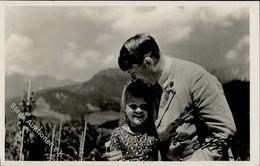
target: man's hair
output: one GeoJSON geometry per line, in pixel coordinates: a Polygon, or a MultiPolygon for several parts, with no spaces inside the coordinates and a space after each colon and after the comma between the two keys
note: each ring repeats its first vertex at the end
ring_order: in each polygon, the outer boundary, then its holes
{"type": "Polygon", "coordinates": [[[120,53],[118,60],[118,62],[120,69],[124,71],[128,70],[132,68],[133,64],[141,65],[142,64],[145,57],[144,55],[150,53],[150,55],[149,56],[154,58],[157,60],[159,60],[160,56],[160,51],[158,46],[154,38],[151,36],[147,34],[141,33],[142,34],[138,34],[130,38],[125,42],[121,48],[120,53]]]}

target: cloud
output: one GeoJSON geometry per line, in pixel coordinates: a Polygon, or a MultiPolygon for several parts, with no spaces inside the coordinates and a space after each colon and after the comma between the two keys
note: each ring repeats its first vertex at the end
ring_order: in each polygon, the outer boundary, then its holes
{"type": "Polygon", "coordinates": [[[86,69],[95,64],[97,64],[100,58],[100,54],[98,51],[94,50],[85,50],[79,54],[76,54],[76,50],[75,52],[73,48],[68,48],[64,50],[63,51],[61,56],[62,58],[61,60],[64,65],[70,67],[68,68],[74,69],[79,71],[85,69],[86,69]]]}
{"type": "Polygon", "coordinates": [[[213,25],[228,26],[232,25],[232,19],[240,19],[244,17],[248,16],[248,8],[236,7],[181,7],[161,6],[147,12],[138,11],[134,8],[130,8],[124,11],[120,10],[117,10],[119,17],[115,17],[111,25],[114,30],[123,34],[132,34],[142,32],[150,32],[155,35],[160,37],[169,42],[177,42],[185,39],[189,39],[194,25],[195,23],[200,22],[208,23],[213,25]]]}
{"type": "MultiPolygon", "coordinates": [[[[20,35],[14,33],[9,36],[6,42],[6,57],[7,63],[12,63],[12,61],[20,60],[25,59],[24,55],[27,55],[29,53],[30,47],[34,46],[32,41],[29,37],[20,35]],[[21,55],[23,55],[23,58],[21,58],[21,55]]],[[[27,58],[29,57],[27,56],[26,56],[27,58]]]]}
{"type": "MultiPolygon", "coordinates": [[[[31,53],[31,49],[34,45],[32,39],[27,36],[20,35],[15,33],[13,33],[7,38],[6,43],[5,49],[6,51],[5,61],[6,65],[5,64],[6,71],[7,73],[11,73],[16,72],[23,73],[27,70],[23,67],[30,64],[31,53]]],[[[35,72],[31,71],[31,74],[35,74],[35,72]]]]}
{"type": "Polygon", "coordinates": [[[117,56],[113,55],[109,55],[105,57],[102,62],[103,62],[104,66],[111,67],[111,66],[114,67],[117,65],[117,56]]]}
{"type": "Polygon", "coordinates": [[[70,41],[68,43],[68,48],[71,50],[76,50],[77,48],[77,46],[74,42],[70,41]]]}
{"type": "MultiPolygon", "coordinates": [[[[196,62],[201,62],[210,65],[216,59],[227,59],[222,56],[227,56],[230,60],[235,58],[237,54],[237,49],[235,46],[240,38],[249,34],[249,25],[248,8],[244,7],[228,6],[230,7],[218,6],[213,7],[189,6],[182,7],[170,6],[144,6],[140,7],[132,6],[79,6],[53,7],[21,6],[17,7],[11,6],[6,9],[6,65],[6,74],[18,71],[35,75],[46,74],[59,78],[69,78],[75,80],[85,81],[98,72],[103,69],[111,67],[117,67],[117,59],[120,47],[125,40],[136,33],[147,32],[153,35],[156,39],[162,51],[172,55],[196,62]]],[[[245,50],[243,55],[247,56],[245,50]]],[[[243,47],[241,51],[247,48],[243,47]]],[[[219,60],[219,63],[224,63],[219,60]]]]}
{"type": "Polygon", "coordinates": [[[109,42],[112,42],[113,41],[113,37],[111,35],[107,34],[101,34],[97,35],[97,36],[94,42],[97,44],[105,44],[109,42]]]}
{"type": "Polygon", "coordinates": [[[224,6],[218,7],[220,6],[215,6],[213,7],[202,7],[198,14],[197,20],[202,22],[209,23],[209,24],[223,26],[223,27],[232,26],[233,24],[232,25],[233,20],[237,20],[242,19],[249,16],[249,11],[247,7],[243,7],[233,6],[235,7],[228,6],[224,6]]]}
{"type": "Polygon", "coordinates": [[[231,60],[233,60],[240,57],[244,57],[248,62],[249,58],[248,60],[249,55],[245,53],[249,53],[250,52],[245,52],[245,50],[248,50],[249,46],[249,36],[247,35],[245,36],[239,40],[235,46],[230,50],[226,53],[226,59],[231,60]]]}
{"type": "Polygon", "coordinates": [[[112,54],[104,54],[106,55],[101,54],[98,50],[90,49],[79,51],[78,52],[73,48],[67,47],[69,48],[64,49],[62,52],[60,63],[62,66],[66,66],[66,70],[77,72],[77,75],[82,77],[82,75],[86,75],[89,77],[88,78],[92,76],[98,71],[108,68],[112,67],[116,67],[117,60],[117,56],[112,54]]]}
{"type": "Polygon", "coordinates": [[[227,60],[228,59],[232,59],[236,58],[237,54],[235,50],[230,50],[226,55],[227,60]]]}
{"type": "Polygon", "coordinates": [[[233,6],[223,6],[219,7],[215,6],[216,7],[210,7],[206,9],[210,14],[211,12],[210,16],[212,16],[216,19],[217,17],[219,21],[223,20],[227,20],[227,18],[240,19],[249,15],[249,12],[248,7],[233,6]]]}

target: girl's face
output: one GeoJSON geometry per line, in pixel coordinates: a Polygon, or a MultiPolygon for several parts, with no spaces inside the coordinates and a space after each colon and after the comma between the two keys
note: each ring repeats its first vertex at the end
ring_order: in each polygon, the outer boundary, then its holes
{"type": "Polygon", "coordinates": [[[148,118],[149,105],[148,104],[145,100],[145,99],[141,97],[137,97],[129,96],[126,103],[126,114],[129,120],[131,126],[133,127],[137,127],[143,124],[148,118]]]}

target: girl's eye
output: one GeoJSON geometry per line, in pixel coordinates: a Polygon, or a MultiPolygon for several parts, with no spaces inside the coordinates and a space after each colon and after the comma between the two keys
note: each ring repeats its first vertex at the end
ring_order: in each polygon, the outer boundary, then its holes
{"type": "Polygon", "coordinates": [[[136,110],[138,107],[143,110],[149,110],[149,108],[148,104],[142,104],[139,106],[135,104],[130,104],[129,107],[134,110],[136,110]]]}
{"type": "Polygon", "coordinates": [[[149,110],[149,108],[148,104],[141,104],[140,107],[140,109],[145,110],[149,110]]]}
{"type": "Polygon", "coordinates": [[[134,110],[137,109],[138,106],[135,104],[130,104],[129,107],[134,110]]]}

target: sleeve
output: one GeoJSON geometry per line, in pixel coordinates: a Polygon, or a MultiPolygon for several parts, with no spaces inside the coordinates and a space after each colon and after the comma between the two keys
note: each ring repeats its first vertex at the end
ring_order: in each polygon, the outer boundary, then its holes
{"type": "MultiPolygon", "coordinates": [[[[230,109],[223,91],[222,86],[218,80],[214,76],[207,72],[203,72],[193,83],[191,90],[192,95],[194,104],[198,115],[201,121],[203,121],[206,125],[211,134],[211,139],[220,140],[226,144],[228,139],[234,135],[236,131],[235,123],[230,109]]],[[[219,151],[215,150],[211,150],[208,148],[199,148],[192,156],[191,160],[216,160],[221,159],[222,155],[219,151]]],[[[212,144],[216,143],[213,140],[212,144]]]]}
{"type": "Polygon", "coordinates": [[[110,148],[109,146],[110,151],[117,151],[121,150],[120,147],[120,141],[119,136],[120,136],[118,127],[117,129],[115,129],[112,133],[110,140],[110,148]]]}

